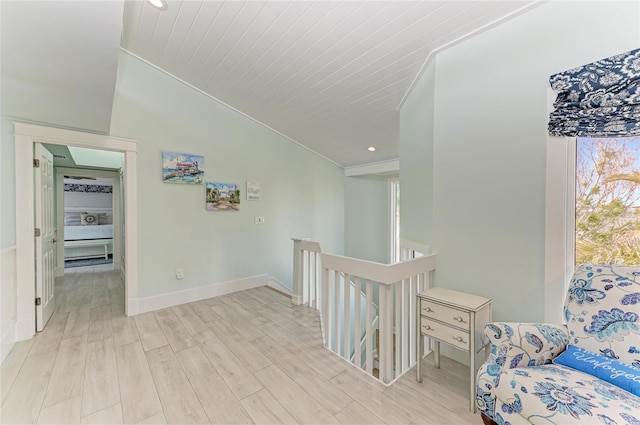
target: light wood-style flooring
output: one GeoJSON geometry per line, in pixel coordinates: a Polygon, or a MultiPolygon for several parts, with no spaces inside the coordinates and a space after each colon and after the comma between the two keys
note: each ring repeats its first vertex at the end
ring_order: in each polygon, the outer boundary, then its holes
{"type": "Polygon", "coordinates": [[[443,357],[441,369],[434,369],[429,358],[424,360],[424,379],[422,385],[416,382],[413,370],[388,388],[323,348],[318,314],[302,306],[292,306],[288,298],[264,287],[129,317],[124,316],[124,287],[109,265],[67,269],[66,277],[56,280],[57,309],[45,330],[30,340],[18,343],[1,366],[1,423],[78,424],[277,424],[281,423],[322,424],[480,424],[480,415],[468,412],[468,368],[443,357]]]}

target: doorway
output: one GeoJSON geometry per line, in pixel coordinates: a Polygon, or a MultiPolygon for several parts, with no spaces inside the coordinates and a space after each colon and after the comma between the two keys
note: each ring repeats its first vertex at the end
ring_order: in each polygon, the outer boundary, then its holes
{"type": "Polygon", "coordinates": [[[78,168],[56,167],[56,207],[57,237],[61,242],[57,248],[56,276],[62,276],[66,267],[85,264],[112,263],[114,270],[119,270],[124,262],[122,255],[122,242],[126,236],[122,231],[122,216],[120,170],[112,170],[92,168],[78,168]]]}
{"type": "Polygon", "coordinates": [[[125,270],[124,274],[125,296],[125,315],[133,315],[137,314],[137,172],[136,141],[101,135],[14,122],[16,164],[28,164],[23,167],[16,167],[16,276],[18,284],[16,296],[17,307],[16,328],[16,340],[28,340],[34,335],[36,327],[35,312],[35,258],[34,215],[25,212],[34,211],[34,174],[30,165],[33,163],[34,147],[39,143],[89,148],[124,153],[123,191],[124,199],[123,220],[127,222],[127,236],[124,247],[125,270]]]}

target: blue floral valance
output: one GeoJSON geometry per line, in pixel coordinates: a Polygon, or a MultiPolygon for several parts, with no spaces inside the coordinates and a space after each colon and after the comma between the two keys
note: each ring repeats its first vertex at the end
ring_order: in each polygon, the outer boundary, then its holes
{"type": "Polygon", "coordinates": [[[550,83],[553,90],[558,93],[554,106],[555,110],[550,114],[549,134],[555,136],[619,137],[640,135],[640,48],[632,51],[550,76],[550,83]]]}

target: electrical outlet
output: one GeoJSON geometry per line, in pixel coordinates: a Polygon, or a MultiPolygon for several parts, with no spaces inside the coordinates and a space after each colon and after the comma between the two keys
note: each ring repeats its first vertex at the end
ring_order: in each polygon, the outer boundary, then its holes
{"type": "Polygon", "coordinates": [[[177,280],[182,280],[184,277],[184,270],[181,268],[177,268],[175,271],[175,275],[177,280]]]}
{"type": "Polygon", "coordinates": [[[264,224],[265,223],[265,219],[264,217],[256,216],[255,219],[255,223],[256,225],[260,224],[264,224]]]}

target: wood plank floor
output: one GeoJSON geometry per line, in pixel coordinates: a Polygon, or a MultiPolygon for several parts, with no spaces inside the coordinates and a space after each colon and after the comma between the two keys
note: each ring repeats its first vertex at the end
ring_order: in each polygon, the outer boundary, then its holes
{"type": "Polygon", "coordinates": [[[288,298],[263,287],[131,317],[124,316],[124,287],[110,265],[70,269],[56,281],[57,309],[45,330],[30,340],[17,343],[2,365],[0,423],[5,424],[209,424],[378,424],[480,424],[482,419],[467,410],[468,367],[443,357],[441,369],[433,369],[430,358],[424,359],[424,379],[422,384],[416,383],[413,369],[392,386],[386,387],[323,348],[318,315],[303,306],[292,306],[288,298]]]}

